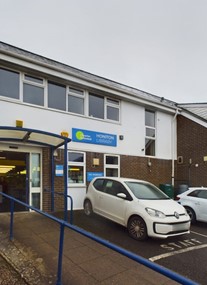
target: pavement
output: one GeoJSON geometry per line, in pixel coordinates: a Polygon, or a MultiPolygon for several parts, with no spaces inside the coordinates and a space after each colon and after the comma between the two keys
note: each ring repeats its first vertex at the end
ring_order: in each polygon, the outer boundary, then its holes
{"type": "Polygon", "coordinates": [[[65,228],[63,261],[62,266],[62,275],[61,280],[57,279],[60,226],[55,222],[37,213],[31,212],[19,212],[14,214],[13,240],[9,241],[10,217],[10,213],[0,213],[0,285],[76,285],[110,285],[114,284],[119,285],[132,284],[149,285],[174,285],[178,283],[149,268],[134,261],[70,229],[65,228]]]}

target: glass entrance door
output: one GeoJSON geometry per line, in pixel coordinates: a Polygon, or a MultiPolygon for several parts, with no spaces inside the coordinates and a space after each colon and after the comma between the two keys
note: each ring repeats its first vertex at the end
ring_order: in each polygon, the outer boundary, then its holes
{"type": "MultiPolygon", "coordinates": [[[[28,182],[27,184],[29,174],[28,169],[28,163],[29,155],[28,153],[20,152],[4,151],[0,151],[0,191],[1,191],[25,203],[29,203],[29,194],[28,196],[29,191],[28,182]]],[[[0,204],[0,211],[5,212],[10,211],[10,202],[6,197],[1,197],[0,204]]],[[[15,203],[14,207],[15,211],[22,211],[29,210],[22,205],[15,203]]]]}
{"type": "MultiPolygon", "coordinates": [[[[36,152],[32,152],[31,153],[29,149],[28,152],[24,152],[3,150],[0,149],[0,192],[3,192],[25,203],[33,206],[36,208],[41,209],[42,192],[41,169],[41,150],[36,152]]],[[[0,196],[0,212],[10,212],[10,203],[9,199],[0,196]]],[[[15,211],[27,211],[30,210],[26,207],[15,202],[15,211]]]]}
{"type": "Polygon", "coordinates": [[[30,171],[30,178],[31,176],[30,183],[30,205],[38,209],[41,209],[41,157],[40,153],[31,153],[30,160],[31,161],[30,166],[31,164],[30,171]]]}

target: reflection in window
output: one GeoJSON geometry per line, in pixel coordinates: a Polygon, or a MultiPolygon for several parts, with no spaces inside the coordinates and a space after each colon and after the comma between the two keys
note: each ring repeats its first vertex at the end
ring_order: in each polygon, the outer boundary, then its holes
{"type": "Polygon", "coordinates": [[[36,208],[39,209],[40,209],[40,193],[32,193],[32,200],[31,205],[36,208]]]}
{"type": "Polygon", "coordinates": [[[82,98],[77,97],[70,95],[68,97],[68,111],[73,113],[80,114],[84,114],[84,99],[82,98]]]}
{"type": "Polygon", "coordinates": [[[41,87],[35,86],[25,83],[24,82],[23,89],[23,98],[24,102],[41,106],[44,106],[44,89],[41,87]]]}
{"type": "Polygon", "coordinates": [[[31,166],[32,172],[32,187],[40,187],[40,154],[36,153],[38,154],[33,153],[32,156],[31,166]]]}
{"type": "Polygon", "coordinates": [[[3,96],[16,99],[19,99],[19,73],[18,73],[1,68],[0,69],[0,96],[3,96]]]}
{"type": "Polygon", "coordinates": [[[68,111],[73,113],[80,114],[84,115],[84,91],[80,90],[75,88],[69,87],[68,102],[68,111]]]}
{"type": "Polygon", "coordinates": [[[105,155],[105,175],[109,177],[118,177],[120,176],[119,163],[120,158],[119,156],[105,155]]]}
{"type": "Polygon", "coordinates": [[[72,151],[68,153],[68,163],[69,161],[68,170],[68,180],[69,184],[77,184],[75,185],[85,184],[85,154],[81,152],[74,152],[72,151]]]}
{"type": "Polygon", "coordinates": [[[97,118],[104,119],[104,97],[100,97],[95,95],[89,94],[89,116],[97,118]]]}
{"type": "Polygon", "coordinates": [[[66,109],[66,87],[61,85],[49,82],[48,85],[48,107],[51,108],[52,108],[65,111],[66,109]]]}
{"type": "Polygon", "coordinates": [[[68,171],[69,183],[84,183],[83,176],[83,168],[84,170],[83,166],[75,165],[71,165],[73,166],[69,166],[68,171]]]}
{"type": "Polygon", "coordinates": [[[151,156],[155,156],[155,141],[156,137],[155,120],[155,112],[147,110],[145,110],[145,155],[151,156]]]}
{"type": "Polygon", "coordinates": [[[115,121],[119,121],[119,102],[120,101],[116,100],[109,98],[108,98],[106,99],[107,109],[106,107],[107,113],[107,119],[115,121]]]}

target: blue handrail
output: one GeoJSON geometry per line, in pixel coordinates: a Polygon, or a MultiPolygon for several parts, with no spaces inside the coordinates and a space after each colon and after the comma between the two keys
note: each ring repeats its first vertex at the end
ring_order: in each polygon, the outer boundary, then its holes
{"type": "MultiPolygon", "coordinates": [[[[63,196],[70,199],[70,211],[71,209],[70,216],[70,224],[73,224],[73,200],[71,196],[67,194],[66,196],[65,193],[61,192],[53,191],[46,189],[44,189],[44,192],[48,192],[58,195],[63,196]]],[[[64,220],[67,221],[67,216],[65,213],[64,218],[64,220]]]]}
{"type": "Polygon", "coordinates": [[[15,198],[4,193],[0,192],[0,196],[1,195],[11,200],[11,206],[10,211],[11,209],[10,225],[10,240],[14,239],[13,238],[13,226],[14,206],[14,202],[18,203],[44,216],[56,222],[60,225],[59,251],[58,257],[58,261],[57,278],[56,285],[62,285],[62,259],[63,253],[64,235],[64,231],[65,227],[69,228],[105,246],[141,264],[146,266],[151,269],[181,284],[186,285],[199,285],[195,282],[166,268],[165,268],[131,252],[120,247],[103,239],[99,238],[99,237],[65,221],[55,217],[38,209],[23,202],[15,198]]]}

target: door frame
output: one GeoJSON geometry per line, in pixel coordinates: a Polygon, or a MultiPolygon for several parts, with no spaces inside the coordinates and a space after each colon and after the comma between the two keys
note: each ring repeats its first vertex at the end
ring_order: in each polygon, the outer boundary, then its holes
{"type": "Polygon", "coordinates": [[[26,187],[25,192],[26,190],[27,199],[26,199],[29,205],[32,206],[31,194],[34,193],[40,193],[40,210],[42,210],[43,190],[42,192],[43,187],[42,176],[43,178],[42,171],[42,148],[40,147],[36,147],[25,145],[21,145],[13,143],[11,144],[4,144],[0,143],[0,150],[4,151],[13,152],[21,152],[26,153],[26,167],[28,174],[27,176],[26,174],[26,187]],[[40,154],[40,188],[39,186],[37,191],[37,189],[33,189],[32,191],[32,178],[31,173],[32,175],[31,163],[31,159],[32,153],[36,153],[40,154]]]}

